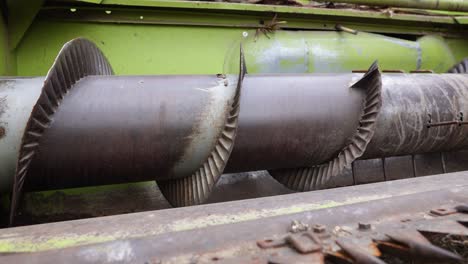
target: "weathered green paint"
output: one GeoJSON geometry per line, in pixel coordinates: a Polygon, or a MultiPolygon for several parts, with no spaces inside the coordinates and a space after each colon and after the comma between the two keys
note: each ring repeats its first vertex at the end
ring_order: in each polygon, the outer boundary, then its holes
{"type": "Polygon", "coordinates": [[[157,190],[157,185],[153,182],[145,182],[87,187],[58,190],[37,192],[26,193],[20,210],[32,218],[27,220],[34,222],[42,222],[40,218],[48,218],[51,220],[68,217],[75,218],[74,216],[78,215],[90,217],[101,216],[109,214],[113,211],[121,213],[126,213],[140,211],[143,207],[147,210],[152,209],[169,208],[169,205],[157,190]],[[112,200],[120,200],[121,202],[112,207],[112,200]],[[128,196],[132,196],[132,200],[127,200],[128,196]],[[134,204],[137,200],[139,204],[134,204]],[[138,191],[138,194],[133,193],[138,191]]]}
{"type": "MultiPolygon", "coordinates": [[[[366,69],[373,61],[378,60],[381,69],[400,69],[408,71],[421,69],[421,52],[423,48],[418,41],[410,41],[374,34],[361,32],[356,35],[338,32],[303,31],[278,31],[274,34],[271,34],[270,38],[262,37],[255,40],[254,33],[243,42],[248,70],[252,73],[298,73],[319,72],[323,73],[332,72],[347,72],[366,69]],[[389,56],[389,54],[398,54],[398,56],[389,56]]],[[[436,67],[439,61],[428,57],[424,65],[431,69],[436,67]]],[[[428,44],[426,48],[446,47],[442,41],[428,44]]],[[[441,54],[442,57],[448,57],[452,60],[451,52],[447,48],[447,54],[441,54]]],[[[440,71],[448,69],[451,65],[450,61],[448,66],[440,71]]],[[[427,36],[428,39],[436,38],[427,36]]]]}
{"type": "MultiPolygon", "coordinates": [[[[261,218],[271,217],[297,213],[308,211],[330,208],[345,205],[352,204],[363,200],[359,199],[351,199],[344,201],[338,201],[326,200],[314,203],[315,202],[297,204],[286,207],[282,207],[270,209],[256,210],[248,210],[241,213],[225,214],[209,214],[203,217],[195,218],[191,218],[175,219],[171,225],[170,230],[173,231],[184,231],[218,225],[230,224],[254,220],[261,218]]],[[[373,200],[377,198],[386,198],[383,196],[369,196],[363,199],[366,201],[373,200]]]]}
{"type": "MultiPolygon", "coordinates": [[[[426,69],[441,73],[446,71],[454,65],[462,60],[462,58],[455,58],[454,54],[450,48],[442,37],[434,36],[425,36],[417,40],[420,46],[421,54],[421,69],[426,70],[426,69]]],[[[468,57],[468,53],[464,55],[468,57]]]]}
{"type": "MultiPolygon", "coordinates": [[[[69,7],[59,6],[57,7],[48,7],[42,10],[38,16],[42,20],[77,22],[134,24],[153,25],[163,25],[209,27],[255,29],[263,27],[262,23],[266,23],[272,20],[273,16],[270,12],[244,12],[240,13],[234,10],[218,10],[221,12],[210,12],[201,10],[185,11],[176,8],[168,10],[159,8],[138,9],[117,7],[69,7]]],[[[364,24],[357,13],[356,17],[346,16],[331,16],[325,17],[321,15],[305,14],[299,16],[290,13],[278,14],[278,20],[283,21],[281,29],[305,29],[335,31],[335,25],[339,23],[355,30],[367,32],[408,34],[418,35],[432,33],[442,34],[446,36],[460,36],[464,33],[458,25],[454,25],[452,17],[444,17],[451,24],[433,23],[430,16],[421,16],[423,21],[416,21],[408,20],[404,21],[389,19],[385,23],[385,27],[382,27],[382,20],[368,19],[364,24]]],[[[433,16],[436,20],[442,16],[433,16]]]]}
{"type": "Polygon", "coordinates": [[[194,74],[221,73],[225,53],[233,39],[240,38],[242,34],[242,29],[223,29],[209,28],[161,26],[156,27],[109,24],[77,23],[57,23],[42,21],[38,21],[31,26],[28,34],[24,38],[17,51],[18,75],[44,75],[47,71],[60,48],[68,40],[78,37],[85,37],[96,43],[108,58],[116,74],[171,74],[190,73],[194,74]]]}
{"type": "Polygon", "coordinates": [[[468,58],[468,39],[462,39],[448,38],[444,40],[452,52],[454,56],[456,61],[458,62],[465,58],[468,58]]]}
{"type": "Polygon", "coordinates": [[[459,24],[464,25],[468,25],[468,15],[464,15],[466,16],[458,16],[454,17],[454,20],[459,24]]]}
{"type": "MultiPolygon", "coordinates": [[[[429,9],[439,10],[456,11],[461,11],[465,12],[468,11],[468,1],[464,0],[339,0],[335,2],[364,5],[375,6],[379,6],[402,7],[406,8],[429,9]]],[[[323,0],[314,0],[320,2],[327,2],[329,1],[323,0]]]]}
{"type": "Polygon", "coordinates": [[[129,230],[123,230],[122,232],[108,233],[101,233],[97,230],[91,233],[77,234],[71,232],[58,235],[30,236],[11,237],[8,233],[2,237],[0,235],[0,253],[27,252],[34,252],[46,250],[66,248],[67,247],[99,243],[121,239],[134,238],[171,232],[176,232],[221,225],[237,223],[264,218],[304,212],[309,211],[329,208],[391,197],[387,195],[361,195],[363,196],[340,200],[326,200],[318,202],[303,203],[282,207],[277,207],[259,210],[246,210],[241,212],[230,214],[207,214],[203,216],[177,219],[167,224],[162,224],[156,228],[134,232],[129,232],[129,230]]]}
{"type": "Polygon", "coordinates": [[[79,0],[77,1],[83,2],[97,4],[101,4],[102,2],[102,0],[79,0]]]}
{"type": "Polygon", "coordinates": [[[463,16],[468,15],[468,12],[453,11],[437,10],[426,10],[407,8],[393,8],[394,10],[399,11],[411,13],[429,15],[442,15],[455,17],[456,16],[463,16]]]}
{"type": "Polygon", "coordinates": [[[230,50],[237,50],[241,39],[244,43],[247,65],[251,73],[260,72],[348,72],[352,70],[367,68],[374,60],[378,59],[383,69],[401,69],[407,71],[421,69],[434,69],[439,72],[445,71],[456,62],[454,57],[442,38],[428,36],[419,41],[410,41],[379,35],[361,32],[357,35],[332,31],[328,32],[306,31],[278,31],[268,38],[261,33],[255,41],[255,30],[243,30],[239,28],[180,27],[168,26],[124,25],[85,23],[60,23],[49,21],[36,21],[17,49],[17,75],[45,75],[62,44],[71,39],[79,36],[88,38],[96,43],[104,52],[117,74],[213,74],[222,72],[226,53],[230,50]],[[277,58],[280,66],[269,63],[277,58]],[[395,53],[399,56],[388,56],[395,53]]]}
{"type": "Polygon", "coordinates": [[[308,14],[328,16],[358,17],[363,18],[369,18],[389,20],[427,21],[431,21],[435,23],[445,23],[452,24],[456,23],[452,19],[445,17],[434,17],[411,14],[395,14],[391,16],[383,12],[371,12],[346,9],[309,8],[304,7],[277,5],[268,5],[224,2],[192,1],[164,0],[166,1],[150,0],[134,0],[130,1],[126,0],[102,0],[101,5],[132,6],[159,7],[178,9],[180,8],[189,9],[195,9],[229,11],[264,12],[272,12],[280,14],[308,14]]]}
{"type": "MultiPolygon", "coordinates": [[[[459,52],[456,57],[443,38],[439,36],[425,36],[415,41],[411,41],[374,34],[361,32],[356,35],[345,33],[311,31],[313,32],[289,31],[278,31],[269,38],[260,38],[256,41],[254,37],[247,38],[244,42],[246,58],[250,72],[255,73],[314,72],[347,72],[358,69],[364,69],[377,59],[382,69],[411,71],[428,69],[443,73],[467,55],[467,52],[459,52]]],[[[460,42],[460,46],[451,46],[454,50],[464,47],[460,42]]]]}
{"type": "Polygon", "coordinates": [[[11,252],[9,253],[18,252],[33,252],[52,249],[56,249],[80,245],[98,243],[110,241],[116,239],[116,237],[108,236],[104,236],[93,234],[76,235],[74,234],[66,235],[68,234],[63,234],[62,236],[52,237],[37,241],[37,238],[33,237],[12,238],[0,239],[0,252],[11,252]]]}

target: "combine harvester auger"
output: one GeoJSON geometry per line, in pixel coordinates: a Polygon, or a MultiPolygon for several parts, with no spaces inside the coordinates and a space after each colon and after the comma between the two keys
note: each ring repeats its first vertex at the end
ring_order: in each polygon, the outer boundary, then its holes
{"type": "Polygon", "coordinates": [[[381,74],[377,63],[372,64],[366,73],[334,74],[247,74],[242,49],[239,58],[239,72],[235,74],[203,75],[113,76],[112,68],[102,53],[91,41],[79,38],[65,44],[45,78],[9,78],[0,84],[9,88],[1,90],[6,99],[0,103],[5,111],[0,121],[7,124],[5,138],[0,141],[2,168],[0,178],[2,191],[7,192],[12,185],[10,224],[14,223],[15,213],[23,191],[42,190],[155,180],[163,194],[173,206],[197,205],[205,202],[222,173],[268,170],[274,178],[292,190],[307,191],[325,188],[326,183],[341,173],[359,158],[379,158],[393,156],[468,149],[468,127],[464,116],[468,115],[468,77],[465,73],[466,62],[454,67],[450,74],[381,74]]]}

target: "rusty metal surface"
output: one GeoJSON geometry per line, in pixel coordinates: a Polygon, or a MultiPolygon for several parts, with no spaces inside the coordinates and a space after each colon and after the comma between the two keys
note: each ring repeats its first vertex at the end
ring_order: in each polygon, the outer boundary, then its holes
{"type": "Polygon", "coordinates": [[[436,233],[445,236],[468,236],[468,228],[460,223],[468,220],[468,216],[461,211],[441,216],[430,213],[437,208],[458,208],[467,201],[468,171],[443,175],[424,177],[321,191],[295,194],[251,200],[157,211],[43,225],[14,228],[0,230],[0,244],[11,243],[10,251],[3,250],[0,261],[13,263],[22,262],[47,263],[51,260],[69,263],[145,262],[154,263],[205,263],[214,261],[224,263],[272,263],[296,260],[311,263],[323,263],[324,258],[334,263],[352,262],[361,259],[374,259],[384,253],[390,256],[409,256],[413,261],[436,256],[449,261],[460,257],[456,253],[433,244],[430,234],[436,233]],[[68,241],[74,238],[78,242],[58,244],[59,249],[46,241],[68,241]],[[290,226],[300,224],[307,227],[293,232],[290,226]],[[15,247],[17,251],[32,251],[36,253],[13,254],[15,247]],[[314,228],[319,223],[323,228],[314,228]],[[402,230],[406,236],[401,239],[402,230]],[[397,249],[392,252],[386,248],[397,249]],[[36,247],[24,246],[32,244],[36,247]]]}

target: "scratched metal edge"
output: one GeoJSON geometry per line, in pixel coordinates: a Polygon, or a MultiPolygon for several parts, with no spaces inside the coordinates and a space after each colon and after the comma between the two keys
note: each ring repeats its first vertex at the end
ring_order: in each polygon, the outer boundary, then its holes
{"type": "Polygon", "coordinates": [[[176,207],[200,204],[206,201],[223,172],[232,151],[237,133],[238,122],[238,118],[240,110],[240,99],[242,83],[246,70],[242,46],[240,49],[240,68],[238,80],[234,96],[230,104],[230,109],[224,123],[224,127],[219,134],[215,145],[206,161],[191,175],[187,177],[179,179],[166,181],[158,181],[157,184],[162,193],[171,205],[176,207]]]}
{"type": "Polygon", "coordinates": [[[450,69],[446,72],[451,73],[468,73],[468,58],[466,58],[459,63],[455,65],[450,69]]]}
{"type": "Polygon", "coordinates": [[[53,117],[64,97],[73,87],[75,83],[84,77],[90,75],[113,75],[113,71],[107,59],[95,44],[84,38],[76,38],[64,44],[53,63],[47,74],[39,97],[26,124],[26,128],[21,140],[14,178],[13,191],[11,199],[9,224],[13,225],[16,212],[21,196],[23,186],[25,181],[29,166],[34,157],[40,143],[41,137],[45,132],[53,123],[53,117]]]}
{"type": "Polygon", "coordinates": [[[279,182],[289,188],[296,191],[308,191],[323,188],[330,179],[339,175],[345,169],[350,167],[352,162],[363,155],[374,134],[377,117],[380,111],[382,103],[381,93],[382,87],[381,75],[378,66],[377,62],[374,62],[363,77],[350,88],[363,89],[366,91],[366,96],[361,116],[360,115],[359,125],[356,132],[352,137],[350,141],[339,153],[335,158],[323,164],[300,168],[286,169],[269,170],[269,173],[279,182]]]}

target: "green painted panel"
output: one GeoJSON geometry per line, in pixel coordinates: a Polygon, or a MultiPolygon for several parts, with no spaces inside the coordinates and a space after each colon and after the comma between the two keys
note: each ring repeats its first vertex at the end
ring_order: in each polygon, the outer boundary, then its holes
{"type": "Polygon", "coordinates": [[[226,54],[238,53],[241,40],[245,49],[247,65],[250,73],[261,72],[277,73],[284,72],[346,72],[365,69],[375,60],[379,60],[382,69],[399,69],[407,71],[422,69],[431,69],[441,73],[453,65],[462,54],[468,55],[462,43],[447,45],[442,37],[426,36],[417,41],[411,41],[375,34],[361,32],[356,35],[342,32],[328,31],[278,31],[267,37],[263,34],[256,35],[254,30],[243,30],[239,28],[195,27],[116,24],[65,22],[37,21],[30,29],[17,50],[17,75],[44,75],[47,71],[63,43],[75,37],[86,37],[97,43],[109,60],[117,74],[214,74],[226,71],[233,59],[225,59],[226,54]],[[454,58],[452,51],[458,53],[454,58]]]}
{"type": "Polygon", "coordinates": [[[246,59],[250,72],[282,73],[287,72],[295,73],[318,72],[322,73],[339,72],[350,72],[354,70],[365,70],[371,65],[373,61],[378,60],[382,69],[394,69],[415,70],[420,67],[420,60],[419,43],[375,34],[361,32],[356,35],[341,32],[325,31],[310,31],[306,32],[294,31],[278,31],[269,38],[259,38],[256,42],[254,37],[244,43],[247,55],[246,59]]]}
{"type": "Polygon", "coordinates": [[[447,44],[452,51],[457,62],[460,61],[465,58],[468,58],[468,39],[453,39],[449,38],[445,40],[447,44]]]}
{"type": "Polygon", "coordinates": [[[272,12],[280,14],[309,15],[319,15],[331,17],[332,16],[368,18],[371,19],[380,19],[390,21],[412,21],[437,23],[450,24],[456,24],[450,17],[438,16],[425,16],[414,14],[403,13],[403,14],[396,13],[391,16],[384,12],[370,12],[352,9],[328,8],[312,8],[283,5],[270,5],[243,3],[236,3],[209,1],[196,1],[162,0],[102,0],[101,4],[105,5],[158,7],[174,9],[213,10],[224,13],[230,11],[255,12],[272,12]]]}
{"type": "Polygon", "coordinates": [[[447,44],[443,38],[438,36],[425,36],[418,39],[421,49],[421,63],[422,61],[421,69],[425,69],[432,70],[436,72],[445,72],[455,64],[459,61],[454,56],[452,51],[447,44]]]}
{"type": "MultiPolygon", "coordinates": [[[[364,5],[372,6],[397,7],[411,8],[424,9],[445,10],[452,11],[459,11],[468,12],[468,2],[463,0],[408,0],[341,0],[338,2],[344,3],[364,5]]],[[[328,0],[315,0],[318,2],[328,2],[328,0]]]]}
{"type": "Polygon", "coordinates": [[[44,75],[52,63],[61,46],[69,40],[78,37],[85,37],[95,42],[108,58],[116,74],[178,74],[187,73],[200,74],[221,73],[225,53],[232,41],[241,37],[243,31],[239,29],[226,29],[203,27],[155,26],[120,24],[76,23],[60,23],[37,21],[30,29],[17,50],[18,75],[44,75]]]}
{"type": "MultiPolygon", "coordinates": [[[[449,47],[441,36],[424,36],[416,41],[412,41],[376,34],[360,32],[356,35],[347,33],[327,31],[278,31],[274,34],[270,34],[270,38],[263,37],[256,39],[255,32],[250,31],[248,36],[242,41],[249,73],[305,73],[309,72],[324,73],[349,72],[355,70],[365,70],[377,59],[382,70],[401,70],[405,71],[424,70],[433,70],[437,72],[445,72],[458,61],[449,47]]],[[[239,51],[235,46],[229,53],[231,58],[239,51]]],[[[236,66],[229,66],[229,72],[234,72],[236,66]]],[[[237,59],[228,59],[234,65],[237,59]]],[[[453,45],[454,50],[458,49],[459,45],[453,45]]]]}

